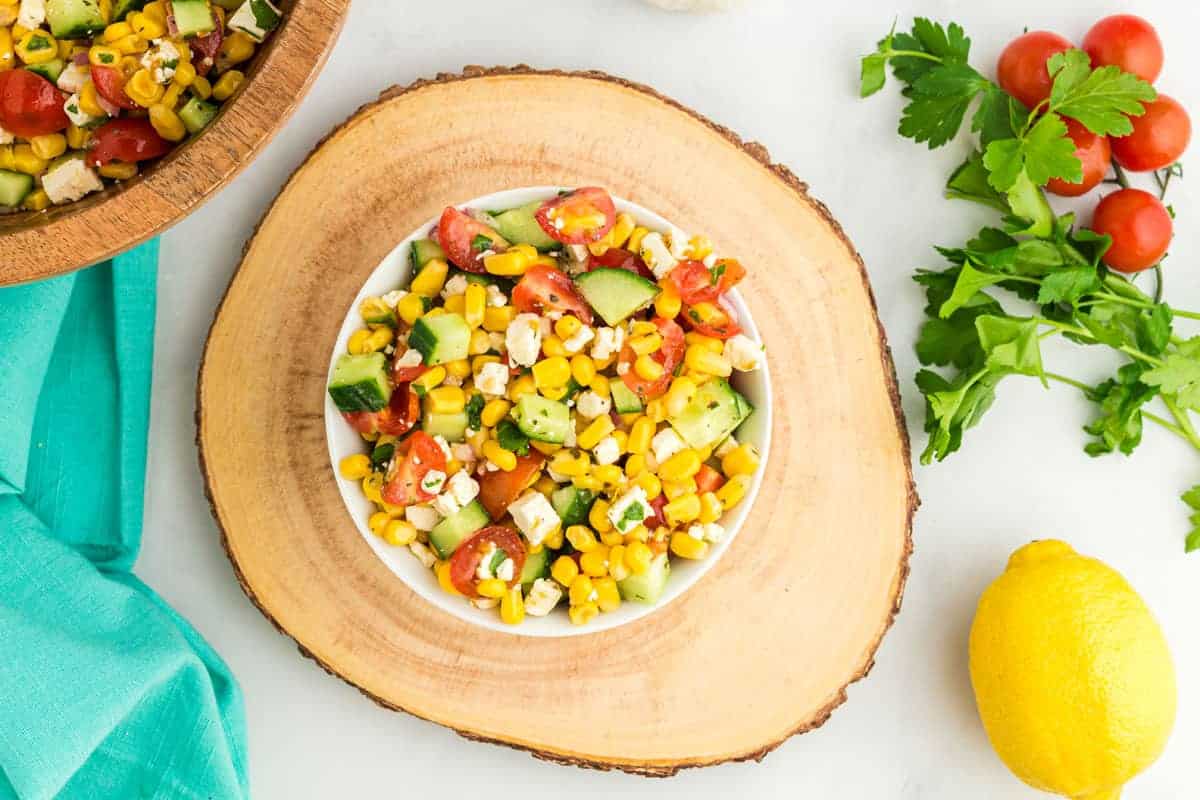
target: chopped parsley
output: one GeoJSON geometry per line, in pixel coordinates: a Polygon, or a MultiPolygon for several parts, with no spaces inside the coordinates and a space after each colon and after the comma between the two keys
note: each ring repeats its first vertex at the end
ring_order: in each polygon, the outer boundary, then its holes
{"type": "Polygon", "coordinates": [[[471,248],[477,252],[483,252],[492,248],[492,240],[487,236],[482,234],[478,234],[472,239],[471,248]]]}
{"type": "Polygon", "coordinates": [[[44,37],[38,36],[30,37],[28,44],[25,46],[26,51],[31,52],[49,49],[52,46],[48,40],[44,37]]]}
{"type": "Polygon", "coordinates": [[[631,523],[635,525],[640,524],[646,517],[646,508],[639,502],[633,502],[626,508],[621,517],[619,527],[623,530],[627,528],[631,523]]]}
{"type": "Polygon", "coordinates": [[[709,270],[711,281],[711,285],[715,286],[719,285],[722,277],[726,271],[726,266],[724,263],[720,263],[709,270]]]}
{"type": "Polygon", "coordinates": [[[504,419],[499,424],[496,430],[498,443],[503,449],[508,450],[522,456],[528,455],[530,438],[524,434],[512,420],[504,419]]]}
{"type": "Polygon", "coordinates": [[[480,394],[473,394],[467,403],[465,408],[468,418],[468,428],[478,431],[482,428],[481,413],[485,403],[484,397],[480,394]]]}

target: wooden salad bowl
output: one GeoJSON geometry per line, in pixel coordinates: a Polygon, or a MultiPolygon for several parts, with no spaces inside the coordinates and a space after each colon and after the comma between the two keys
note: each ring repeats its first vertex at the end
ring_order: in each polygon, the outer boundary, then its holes
{"type": "Polygon", "coordinates": [[[869,671],[877,648],[899,609],[912,546],[911,526],[917,500],[894,370],[862,262],[834,219],[787,168],[771,163],[765,150],[640,85],[599,73],[544,72],[520,68],[474,69],[390,90],[331,134],[290,179],[260,224],[214,320],[201,368],[196,414],[202,473],[226,550],[247,596],[308,657],[379,704],[446,725],[468,738],[501,743],[556,762],[666,776],[683,768],[761,757],[792,735],[817,728],[846,697],[846,687],[869,671]],[[341,501],[326,445],[323,412],[328,363],[339,328],[361,284],[396,243],[447,205],[505,188],[533,185],[600,185],[714,241],[719,252],[737,256],[750,270],[740,289],[765,342],[774,389],[772,444],[763,485],[743,528],[719,562],[692,589],[642,619],[591,635],[534,639],[483,628],[446,614],[418,596],[371,551],[341,501]]]}
{"type": "Polygon", "coordinates": [[[51,208],[42,212],[23,212],[0,216],[0,285],[38,280],[82,268],[116,255],[160,233],[188,215],[235,177],[285,124],[319,72],[338,37],[350,7],[350,0],[283,0],[284,22],[269,38],[251,64],[244,89],[224,104],[218,116],[202,134],[181,145],[137,178],[89,196],[76,203],[51,208]]]}

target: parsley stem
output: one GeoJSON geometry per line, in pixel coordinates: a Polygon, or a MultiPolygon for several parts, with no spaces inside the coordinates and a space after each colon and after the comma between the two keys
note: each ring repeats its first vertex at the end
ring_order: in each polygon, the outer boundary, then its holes
{"type": "MultiPolygon", "coordinates": [[[[1104,298],[1105,301],[1141,308],[1150,309],[1157,305],[1157,302],[1148,300],[1144,301],[1136,300],[1132,298],[1105,291],[1095,293],[1098,296],[1104,298]]],[[[1200,320],[1200,313],[1170,307],[1173,316],[1190,319],[1200,320]]]]}
{"type": "MultiPolygon", "coordinates": [[[[1194,429],[1189,435],[1188,430],[1160,416],[1142,409],[1141,415],[1145,418],[1185,439],[1200,450],[1200,437],[1196,437],[1194,429]]],[[[1093,388],[1081,382],[1059,374],[1045,371],[1044,376],[1048,379],[1073,387],[1090,396],[1093,388]]],[[[1167,408],[1172,409],[1169,403],[1167,408]]],[[[1166,404],[1166,398],[1162,398],[1166,404]]]]}
{"type": "Polygon", "coordinates": [[[1200,436],[1198,436],[1187,412],[1180,409],[1174,400],[1168,395],[1162,394],[1160,397],[1165,405],[1179,424],[1179,426],[1183,431],[1185,436],[1192,444],[1195,448],[1200,449],[1200,436]]]}
{"type": "MultiPolygon", "coordinates": [[[[1083,328],[1040,317],[1034,317],[1038,322],[1050,326],[1060,333],[1067,333],[1096,342],[1100,341],[1089,331],[1083,328]]],[[[1163,366],[1163,361],[1136,348],[1128,345],[1122,345],[1115,348],[1122,352],[1146,363],[1156,366],[1163,366]]]]}
{"type": "Polygon", "coordinates": [[[882,54],[889,59],[897,57],[909,57],[925,59],[939,64],[943,63],[943,59],[937,56],[922,51],[896,50],[890,48],[882,54]]]}

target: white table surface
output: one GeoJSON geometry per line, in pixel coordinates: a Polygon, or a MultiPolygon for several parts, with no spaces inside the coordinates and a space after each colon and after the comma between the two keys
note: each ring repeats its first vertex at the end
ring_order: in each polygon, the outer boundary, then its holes
{"type": "MultiPolygon", "coordinates": [[[[1122,4],[1113,0],[976,2],[875,0],[814,4],[792,0],[750,0],[745,11],[715,16],[673,15],[632,0],[498,0],[452,4],[358,0],[324,73],[285,130],[227,190],[165,236],[161,269],[144,552],[136,571],[200,629],[233,668],[245,692],[249,720],[251,785],[258,798],[459,796],[718,797],[988,798],[1001,800],[1039,796],[1012,777],[993,754],[977,719],[967,673],[966,638],[976,599],[1013,549],[1034,537],[1060,536],[1123,571],[1155,610],[1173,648],[1180,680],[1179,717],[1169,750],[1126,794],[1135,799],[1195,797],[1194,755],[1200,747],[1200,639],[1200,554],[1184,557],[1185,514],[1177,493],[1200,480],[1200,458],[1174,437],[1152,427],[1135,457],[1092,460],[1081,452],[1088,405],[1062,386],[1046,394],[1031,378],[1005,381],[996,406],[951,462],[915,470],[922,501],[903,612],[878,652],[876,667],[822,729],[787,742],[763,762],[686,772],[667,782],[558,767],[505,748],[468,742],[433,724],[383,710],[306,660],[253,608],[237,586],[204,499],[194,445],[193,403],[198,360],[211,318],[246,238],[283,181],[324,134],[385,87],[471,64],[530,63],[546,67],[596,68],[641,81],[765,145],[829,205],[865,258],[893,346],[915,448],[924,447],[912,345],[924,301],[909,276],[916,265],[937,265],[930,244],[964,242],[988,212],[940,198],[943,179],[961,156],[961,145],[931,152],[895,135],[900,101],[894,87],[867,102],[856,99],[857,56],[883,35],[897,13],[905,24],[913,12],[962,22],[975,42],[975,64],[990,68],[1002,45],[1028,25],[1078,37],[1101,15],[1132,7],[1155,22],[1165,41],[1168,62],[1158,85],[1200,116],[1200,50],[1193,44],[1200,9],[1182,0],[1122,4]]],[[[1199,308],[1199,171],[1171,192],[1179,217],[1167,296],[1181,307],[1199,308]]],[[[1046,360],[1081,378],[1100,380],[1106,362],[1074,346],[1049,351],[1046,360]]]]}

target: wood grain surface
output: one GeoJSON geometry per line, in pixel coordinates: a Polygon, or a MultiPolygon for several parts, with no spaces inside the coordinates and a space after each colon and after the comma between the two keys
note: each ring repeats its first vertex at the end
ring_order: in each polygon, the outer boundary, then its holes
{"type": "Polygon", "coordinates": [[[861,260],[835,221],[786,167],[772,164],[764,150],[646,88],[602,74],[473,68],[390,90],[330,135],[293,176],[259,226],[216,316],[202,362],[197,404],[198,445],[209,498],[229,556],[246,594],[306,655],[380,704],[447,725],[468,738],[503,743],[556,762],[668,776],[681,768],[760,758],[792,735],[818,727],[846,697],[846,686],[864,676],[899,607],[908,568],[916,496],[893,367],[861,260]],[[327,365],[338,328],[364,279],[397,242],[444,207],[506,187],[599,184],[713,240],[719,252],[738,256],[750,269],[742,291],[766,343],[776,400],[769,471],[748,521],[722,560],[689,593],[641,621],[594,635],[561,639],[514,638],[470,625],[432,608],[395,577],[363,541],[339,498],[324,440],[323,399],[327,365]]]}
{"type": "Polygon", "coordinates": [[[26,212],[0,216],[0,285],[37,280],[85,267],[124,251],[160,233],[190,213],[229,182],[284,125],[315,78],[338,37],[349,9],[350,0],[292,0],[283,3],[285,23],[269,38],[254,61],[243,91],[223,105],[221,113],[201,135],[181,146],[137,178],[88,197],[77,203],[56,207],[43,212],[26,212]]]}

